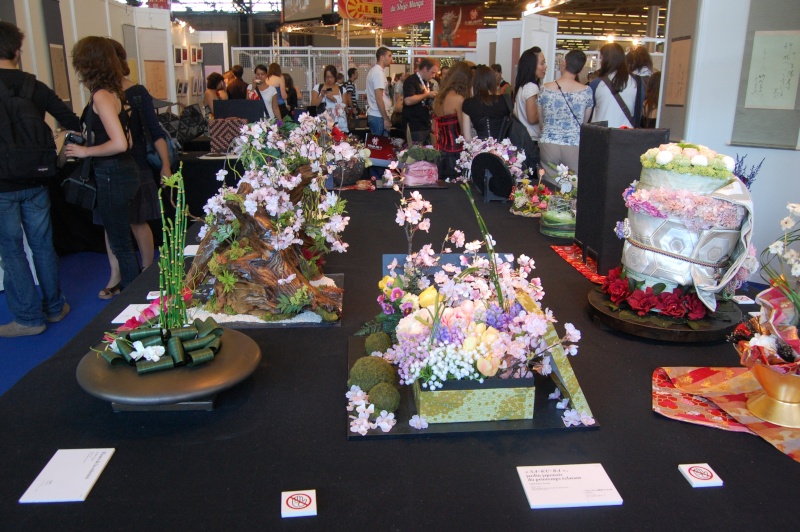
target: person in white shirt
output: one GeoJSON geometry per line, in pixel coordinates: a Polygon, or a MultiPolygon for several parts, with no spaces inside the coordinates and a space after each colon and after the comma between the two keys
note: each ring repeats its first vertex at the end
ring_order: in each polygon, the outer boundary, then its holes
{"type": "Polygon", "coordinates": [[[261,100],[264,104],[269,119],[281,118],[279,107],[277,101],[277,89],[267,83],[267,78],[268,68],[262,64],[255,66],[253,83],[247,86],[247,100],[261,100]]]}
{"type": "Polygon", "coordinates": [[[522,53],[518,65],[518,70],[515,83],[515,113],[517,117],[526,127],[533,140],[537,143],[540,136],[540,128],[537,107],[537,97],[540,91],[541,82],[546,72],[547,65],[543,52],[539,47],[535,46],[522,53]]]}
{"type": "Polygon", "coordinates": [[[607,122],[608,127],[613,128],[627,127],[631,128],[640,124],[643,93],[643,87],[640,89],[635,78],[629,74],[625,59],[625,52],[618,43],[609,43],[600,48],[601,64],[598,74],[598,78],[591,82],[590,86],[594,92],[595,106],[591,122],[607,122]],[[622,102],[617,101],[615,94],[619,95],[622,102]]]}
{"type": "Polygon", "coordinates": [[[380,47],[376,52],[377,64],[372,67],[367,76],[366,89],[368,106],[367,111],[368,124],[371,132],[376,135],[388,135],[391,128],[390,110],[391,104],[388,94],[384,72],[385,68],[392,64],[392,51],[385,47],[380,47]]]}

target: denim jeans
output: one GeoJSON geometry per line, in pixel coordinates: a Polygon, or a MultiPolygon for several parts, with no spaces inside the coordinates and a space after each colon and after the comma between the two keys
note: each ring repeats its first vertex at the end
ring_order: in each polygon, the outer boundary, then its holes
{"type": "Polygon", "coordinates": [[[138,167],[132,156],[126,154],[102,159],[93,159],[93,169],[97,187],[97,210],[107,234],[111,250],[119,262],[122,289],[131,283],[139,274],[139,265],[133,249],[130,226],[130,205],[140,185],[138,167]]]}
{"type": "Polygon", "coordinates": [[[18,323],[28,326],[39,326],[44,324],[46,316],[56,316],[61,312],[65,299],[60,292],[58,262],[52,239],[52,226],[50,216],[50,200],[47,188],[42,186],[11,192],[0,193],[0,264],[4,271],[4,287],[9,308],[18,323]],[[32,253],[32,257],[42,294],[40,298],[23,246],[23,230],[32,253]]]}
{"type": "Polygon", "coordinates": [[[378,116],[368,115],[367,118],[369,128],[372,134],[376,135],[387,136],[389,135],[389,131],[385,130],[383,117],[378,116]]]}

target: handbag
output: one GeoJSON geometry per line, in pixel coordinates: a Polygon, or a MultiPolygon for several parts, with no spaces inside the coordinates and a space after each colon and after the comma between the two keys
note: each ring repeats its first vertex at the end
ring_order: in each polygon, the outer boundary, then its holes
{"type": "Polygon", "coordinates": [[[194,104],[184,108],[179,120],[176,138],[182,145],[204,134],[206,126],[205,118],[198,104],[194,104]]]}
{"type": "MultiPolygon", "coordinates": [[[[96,207],[97,193],[96,183],[92,170],[92,157],[86,157],[70,176],[63,181],[61,185],[65,202],[88,210],[92,210],[96,207]]],[[[87,146],[93,145],[92,127],[91,125],[93,114],[92,106],[94,102],[90,99],[86,112],[86,132],[87,146]]]]}
{"type": "Polygon", "coordinates": [[[243,126],[247,125],[247,120],[235,117],[228,117],[230,118],[213,119],[209,121],[210,150],[214,153],[227,154],[232,143],[240,134],[243,126]]]}
{"type": "MultiPolygon", "coordinates": [[[[149,165],[156,171],[160,171],[162,167],[161,157],[155,147],[154,142],[146,121],[140,95],[135,95],[132,99],[132,107],[136,110],[139,117],[143,135],[146,143],[146,158],[149,165]]],[[[176,171],[179,163],[178,156],[178,152],[180,145],[176,140],[172,138],[163,125],[159,121],[159,126],[165,135],[165,139],[168,151],[170,170],[176,171]]]]}
{"type": "Polygon", "coordinates": [[[513,145],[517,147],[518,151],[525,153],[525,163],[527,167],[535,170],[539,165],[539,147],[537,142],[533,141],[528,130],[525,126],[513,113],[513,107],[507,94],[504,94],[503,97],[510,114],[505,117],[501,125],[499,139],[497,140],[509,139],[513,145]]]}

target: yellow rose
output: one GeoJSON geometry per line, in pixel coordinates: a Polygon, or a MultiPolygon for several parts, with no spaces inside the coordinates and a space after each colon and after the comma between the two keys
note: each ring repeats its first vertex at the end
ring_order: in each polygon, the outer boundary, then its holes
{"type": "Polygon", "coordinates": [[[499,361],[495,358],[490,356],[488,357],[477,359],[476,366],[479,372],[483,375],[487,377],[492,377],[496,375],[498,371],[499,367],[499,361]]]}
{"type": "Polygon", "coordinates": [[[462,345],[462,349],[466,351],[470,351],[476,349],[478,342],[477,337],[470,335],[463,341],[462,345]]]}
{"type": "Polygon", "coordinates": [[[491,347],[492,344],[497,340],[499,335],[499,331],[493,327],[488,327],[483,334],[481,339],[481,343],[487,347],[491,347]]]}
{"type": "Polygon", "coordinates": [[[386,286],[391,287],[394,279],[390,276],[387,275],[379,281],[378,285],[381,290],[384,290],[388,287],[386,286]]]}
{"type": "Polygon", "coordinates": [[[419,304],[421,308],[423,308],[435,305],[437,301],[438,293],[434,286],[430,286],[422,292],[419,296],[419,304]]]}
{"type": "Polygon", "coordinates": [[[483,323],[478,323],[475,327],[474,331],[477,336],[482,336],[485,331],[486,331],[486,325],[483,323]]]}
{"type": "Polygon", "coordinates": [[[530,184],[530,180],[528,179],[522,179],[521,182],[522,185],[526,187],[530,184]]]}

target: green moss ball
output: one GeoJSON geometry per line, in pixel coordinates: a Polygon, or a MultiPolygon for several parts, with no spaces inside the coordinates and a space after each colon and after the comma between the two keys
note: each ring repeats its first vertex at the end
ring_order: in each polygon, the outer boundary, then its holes
{"type": "Polygon", "coordinates": [[[390,413],[395,412],[399,406],[400,402],[400,394],[393,384],[384,382],[375,385],[368,393],[370,403],[374,404],[375,408],[375,413],[378,414],[384,410],[390,413]]]}
{"type": "Polygon", "coordinates": [[[391,364],[380,357],[376,356],[367,356],[359,359],[352,367],[350,373],[350,378],[348,381],[348,387],[355,385],[360,387],[363,391],[369,391],[376,385],[380,383],[394,383],[396,379],[396,370],[391,364]]]}
{"type": "Polygon", "coordinates": [[[385,332],[377,332],[367,336],[365,343],[365,350],[367,355],[370,355],[375,352],[385,353],[392,345],[390,336],[385,332]]]}

